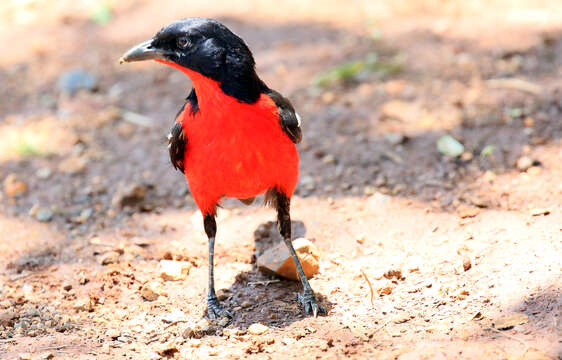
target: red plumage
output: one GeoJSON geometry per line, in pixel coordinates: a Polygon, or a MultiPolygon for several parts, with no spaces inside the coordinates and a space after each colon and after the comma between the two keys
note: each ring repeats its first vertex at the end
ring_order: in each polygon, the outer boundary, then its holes
{"type": "Polygon", "coordinates": [[[251,104],[243,103],[221,91],[219,83],[196,72],[171,62],[156,60],[182,71],[191,79],[198,97],[199,111],[191,113],[188,102],[176,121],[181,121],[183,132],[188,140],[184,156],[185,175],[195,201],[203,214],[214,214],[217,204],[221,197],[228,197],[244,199],[253,197],[273,188],[290,198],[297,184],[299,160],[297,149],[295,145],[281,128],[277,106],[269,96],[262,94],[256,103],[251,104]]]}

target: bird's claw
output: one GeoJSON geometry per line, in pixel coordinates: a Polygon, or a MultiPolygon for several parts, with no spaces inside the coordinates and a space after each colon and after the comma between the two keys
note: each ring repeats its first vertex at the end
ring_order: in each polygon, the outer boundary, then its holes
{"type": "Polygon", "coordinates": [[[212,297],[207,299],[208,306],[207,307],[207,315],[211,320],[215,320],[221,318],[233,319],[233,315],[220,304],[219,300],[215,297],[212,297]]]}
{"type": "Polygon", "coordinates": [[[317,317],[318,313],[325,314],[327,313],[323,306],[318,303],[313,292],[311,291],[305,291],[302,294],[297,292],[297,297],[299,302],[304,306],[304,309],[307,314],[313,314],[314,317],[317,317]]]}

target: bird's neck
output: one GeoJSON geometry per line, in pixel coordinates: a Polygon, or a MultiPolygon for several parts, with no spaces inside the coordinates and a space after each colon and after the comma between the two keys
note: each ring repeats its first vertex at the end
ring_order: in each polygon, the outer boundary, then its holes
{"type": "Polygon", "coordinates": [[[186,68],[175,63],[162,60],[155,60],[173,67],[181,71],[191,79],[198,101],[199,109],[203,112],[213,112],[224,107],[225,104],[238,103],[255,103],[260,97],[262,92],[266,89],[266,85],[253,72],[253,76],[247,76],[236,79],[236,87],[231,84],[224,84],[201,74],[193,70],[186,68]],[[234,95],[229,93],[234,91],[234,95]]]}

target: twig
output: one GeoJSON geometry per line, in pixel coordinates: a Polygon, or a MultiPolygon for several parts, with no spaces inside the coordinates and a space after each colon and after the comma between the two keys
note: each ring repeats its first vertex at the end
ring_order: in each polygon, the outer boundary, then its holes
{"type": "Polygon", "coordinates": [[[368,278],[362,269],[360,269],[360,271],[362,275],[365,279],[369,287],[370,291],[370,301],[373,308],[374,306],[373,300],[374,296],[374,293],[371,282],[370,282],[368,278]]]}
{"type": "Polygon", "coordinates": [[[55,350],[59,350],[63,348],[69,347],[71,345],[66,345],[67,344],[63,345],[59,345],[44,347],[38,349],[39,353],[40,351],[55,350]]]}
{"type": "Polygon", "coordinates": [[[247,283],[247,285],[263,285],[267,286],[272,283],[280,282],[280,280],[278,279],[272,279],[274,280],[256,281],[252,281],[247,283]]]}

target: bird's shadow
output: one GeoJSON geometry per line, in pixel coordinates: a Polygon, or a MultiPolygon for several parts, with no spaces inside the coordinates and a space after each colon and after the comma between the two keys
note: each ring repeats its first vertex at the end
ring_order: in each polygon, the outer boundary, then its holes
{"type": "MultiPolygon", "coordinates": [[[[254,233],[255,246],[256,252],[252,260],[253,266],[252,270],[239,273],[230,287],[219,291],[219,296],[223,297],[222,304],[232,313],[233,318],[229,326],[245,329],[253,323],[260,323],[271,327],[282,328],[313,315],[306,314],[301,303],[297,300],[297,293],[302,291],[301,281],[291,281],[269,274],[264,274],[257,269],[256,262],[256,257],[260,255],[266,250],[278,244],[282,239],[277,230],[277,222],[269,221],[258,226],[254,233]]],[[[303,237],[306,233],[306,227],[302,221],[292,221],[292,239],[303,237]]],[[[333,305],[325,295],[314,289],[318,304],[323,306],[328,314],[333,305]]]]}

